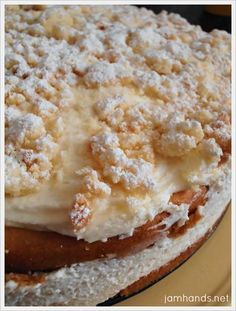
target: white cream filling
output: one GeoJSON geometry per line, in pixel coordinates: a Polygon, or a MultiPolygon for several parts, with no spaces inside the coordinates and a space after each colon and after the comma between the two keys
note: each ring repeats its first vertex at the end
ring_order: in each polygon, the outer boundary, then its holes
{"type": "MultiPolygon", "coordinates": [[[[6,224],[9,225],[30,228],[37,230],[52,230],[66,235],[75,236],[69,217],[69,212],[75,195],[78,191],[80,179],[75,172],[84,167],[94,165],[94,160],[88,150],[88,142],[92,135],[101,129],[101,124],[96,117],[93,117],[93,106],[95,102],[107,96],[108,89],[91,90],[79,89],[75,90],[76,100],[80,103],[64,113],[63,118],[65,126],[64,133],[61,144],[62,169],[57,171],[57,176],[48,182],[44,184],[38,192],[19,197],[6,198],[6,224]]],[[[90,242],[97,240],[106,240],[108,237],[125,234],[127,235],[131,234],[133,229],[145,223],[148,219],[152,219],[160,211],[166,208],[171,193],[180,190],[185,189],[186,185],[182,178],[177,166],[174,163],[162,160],[155,167],[155,174],[158,187],[156,194],[151,197],[147,196],[137,205],[131,204],[132,198],[127,199],[127,194],[123,192],[119,187],[112,191],[112,195],[103,199],[100,198],[93,203],[94,214],[90,222],[83,231],[77,232],[76,236],[78,239],[82,238],[90,242]]],[[[134,93],[128,89],[125,89],[127,100],[139,101],[144,97],[135,96],[134,93]]],[[[109,87],[109,94],[124,93],[124,88],[120,90],[116,87],[109,87]]]]}
{"type": "MultiPolygon", "coordinates": [[[[60,169],[56,170],[56,176],[42,186],[38,192],[19,197],[6,198],[6,225],[30,228],[37,230],[50,230],[66,235],[75,236],[79,239],[84,239],[89,242],[100,240],[106,241],[107,238],[118,235],[132,235],[134,228],[141,226],[160,212],[171,208],[168,202],[172,193],[189,188],[193,185],[189,176],[193,175],[207,182],[205,174],[209,170],[209,177],[216,178],[218,171],[211,168],[211,166],[201,153],[194,154],[185,160],[157,158],[157,162],[154,166],[153,175],[156,185],[154,192],[138,199],[118,185],[113,185],[111,195],[103,198],[99,197],[93,202],[93,216],[88,225],[78,232],[74,233],[69,214],[75,194],[79,191],[80,177],[75,173],[80,169],[87,166],[93,167],[97,165],[89,149],[88,143],[91,137],[101,129],[102,124],[94,115],[94,103],[110,94],[125,93],[128,101],[139,102],[145,98],[137,96],[133,91],[123,87],[119,90],[118,86],[96,90],[87,90],[83,88],[75,90],[76,99],[79,104],[65,112],[63,116],[65,127],[61,143],[61,153],[62,163],[60,169]]],[[[186,218],[186,208],[177,210],[176,216],[169,219],[171,226],[173,219],[184,222],[186,218]]],[[[176,210],[172,209],[173,215],[176,210]]]]}
{"type": "MultiPolygon", "coordinates": [[[[111,197],[98,200],[94,210],[94,214],[89,224],[77,234],[77,239],[82,238],[90,242],[105,239],[112,236],[124,234],[128,235],[131,234],[133,229],[143,224],[148,220],[153,218],[157,214],[168,207],[168,201],[171,194],[176,191],[184,189],[185,185],[174,169],[170,164],[162,163],[157,168],[157,173],[158,193],[152,197],[148,196],[135,204],[130,197],[129,199],[119,196],[114,193],[111,197]]],[[[6,209],[6,223],[10,225],[27,227],[36,229],[49,230],[72,236],[74,235],[73,229],[70,223],[69,214],[69,209],[72,203],[74,185],[68,184],[55,185],[51,186],[45,185],[40,192],[22,197],[8,199],[6,209]]]]}

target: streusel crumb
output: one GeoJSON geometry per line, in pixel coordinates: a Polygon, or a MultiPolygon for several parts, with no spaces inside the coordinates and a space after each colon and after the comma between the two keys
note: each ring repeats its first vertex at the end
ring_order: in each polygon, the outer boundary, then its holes
{"type": "Polygon", "coordinates": [[[158,168],[163,161],[176,163],[182,179],[190,187],[207,183],[214,175],[223,152],[230,152],[231,131],[230,126],[230,81],[231,69],[230,64],[231,36],[225,32],[217,30],[207,33],[198,26],[191,25],[177,14],[168,14],[164,11],[157,15],[145,9],[139,9],[133,6],[79,6],[7,5],[6,10],[6,74],[5,78],[6,126],[6,193],[12,197],[39,191],[47,183],[59,182],[69,184],[75,181],[75,197],[70,218],[76,231],[88,224],[92,216],[97,196],[106,197],[112,196],[115,189],[117,196],[126,196],[129,191],[133,203],[158,194],[158,168]]]}

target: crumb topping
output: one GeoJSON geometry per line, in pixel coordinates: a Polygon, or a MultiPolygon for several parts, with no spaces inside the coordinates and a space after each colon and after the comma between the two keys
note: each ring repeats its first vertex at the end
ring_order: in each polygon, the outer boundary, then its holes
{"type": "Polygon", "coordinates": [[[151,190],[155,188],[155,181],[153,177],[152,171],[153,167],[151,163],[148,162],[141,158],[128,158],[125,153],[120,146],[119,140],[117,134],[108,133],[103,134],[92,137],[91,141],[92,153],[98,157],[99,161],[103,167],[103,172],[104,176],[109,177],[111,181],[115,184],[120,183],[128,190],[140,188],[144,188],[146,190],[151,190]]]}
{"type": "MultiPolygon", "coordinates": [[[[230,61],[231,39],[230,35],[224,31],[214,30],[209,33],[204,32],[201,27],[192,25],[177,14],[168,14],[164,11],[157,15],[145,9],[139,9],[133,6],[44,6],[8,5],[6,9],[6,34],[5,85],[6,163],[6,191],[9,196],[19,196],[39,191],[43,185],[54,178],[58,168],[63,166],[63,135],[66,127],[64,115],[72,109],[80,117],[83,111],[87,111],[95,124],[77,135],[73,142],[75,150],[88,145],[88,165],[76,168],[74,173],[78,178],[78,187],[70,214],[74,230],[78,231],[90,222],[97,197],[110,197],[115,189],[130,195],[127,206],[134,204],[138,206],[141,194],[153,196],[158,190],[157,167],[161,159],[172,159],[183,168],[182,176],[190,187],[207,183],[214,174],[223,152],[230,152],[231,131],[230,127],[231,67],[230,61]],[[86,95],[84,100],[77,101],[76,95],[80,92],[86,95]],[[194,158],[195,167],[190,166],[194,158]]],[[[182,213],[186,219],[186,210],[184,205],[182,213]]]]}

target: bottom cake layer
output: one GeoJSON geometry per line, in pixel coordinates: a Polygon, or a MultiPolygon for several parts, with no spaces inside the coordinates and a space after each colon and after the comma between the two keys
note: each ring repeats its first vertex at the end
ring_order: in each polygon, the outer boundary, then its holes
{"type": "Polygon", "coordinates": [[[230,176],[226,173],[216,185],[211,188],[208,194],[208,200],[201,212],[202,216],[197,225],[189,229],[185,234],[175,238],[170,238],[164,237],[152,246],[136,254],[119,259],[94,260],[90,262],[75,264],[69,267],[60,268],[59,270],[47,273],[40,273],[32,275],[10,273],[6,275],[6,294],[5,301],[8,306],[32,305],[36,306],[57,305],[71,306],[96,305],[118,294],[124,296],[129,295],[145,287],[154,281],[159,279],[172,270],[189,257],[207,238],[221,218],[230,199],[230,176]]]}
{"type": "Polygon", "coordinates": [[[114,304],[113,300],[114,301],[119,301],[125,299],[121,297],[129,297],[136,293],[140,292],[140,291],[145,289],[164,277],[174,270],[183,263],[202,246],[203,243],[209,238],[216,228],[222,219],[227,209],[226,207],[225,211],[215,224],[212,229],[208,231],[206,235],[200,239],[177,257],[169,262],[165,265],[147,275],[142,277],[137,281],[130,285],[126,288],[120,291],[120,293],[114,297],[105,302],[104,301],[104,305],[114,304]]]}

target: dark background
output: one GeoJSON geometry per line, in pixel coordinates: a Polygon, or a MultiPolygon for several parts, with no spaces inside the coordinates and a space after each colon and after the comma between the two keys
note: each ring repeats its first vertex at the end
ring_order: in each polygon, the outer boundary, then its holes
{"type": "MultiPolygon", "coordinates": [[[[231,16],[222,16],[210,13],[206,11],[206,6],[202,5],[136,5],[139,7],[145,7],[157,13],[161,12],[163,10],[180,14],[180,15],[188,20],[192,24],[201,25],[202,29],[208,32],[215,28],[228,31],[226,32],[231,32],[231,16]]],[[[221,9],[223,10],[224,5],[221,9]]]]}

